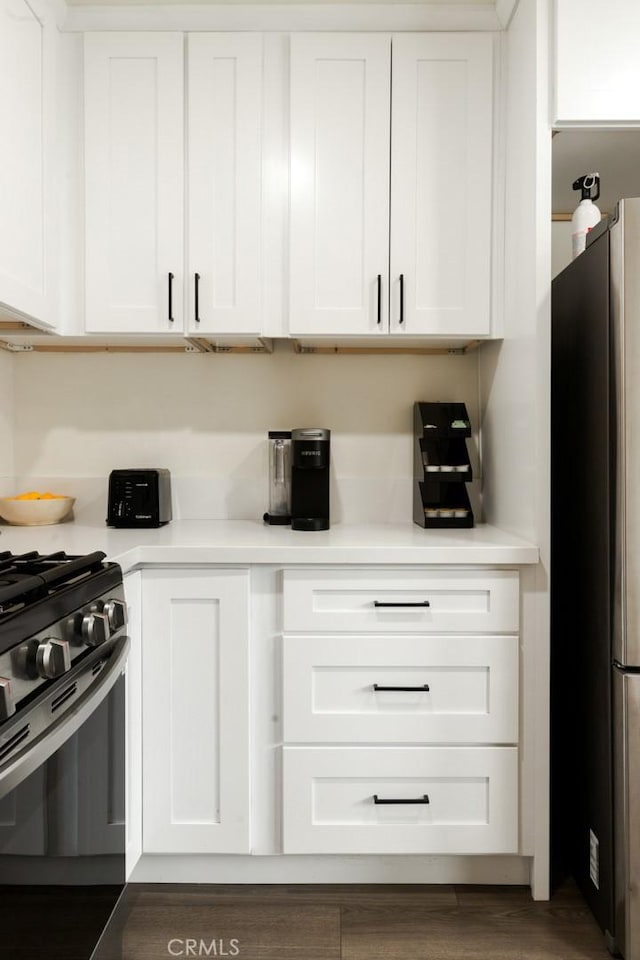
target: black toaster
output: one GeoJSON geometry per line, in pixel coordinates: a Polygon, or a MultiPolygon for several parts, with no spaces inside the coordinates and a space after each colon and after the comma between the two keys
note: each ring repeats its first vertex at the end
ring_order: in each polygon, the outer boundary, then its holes
{"type": "Polygon", "coordinates": [[[167,523],[172,519],[170,477],[170,470],[163,468],[147,468],[143,469],[118,469],[111,472],[109,477],[107,525],[120,528],[158,527],[167,523]]]}

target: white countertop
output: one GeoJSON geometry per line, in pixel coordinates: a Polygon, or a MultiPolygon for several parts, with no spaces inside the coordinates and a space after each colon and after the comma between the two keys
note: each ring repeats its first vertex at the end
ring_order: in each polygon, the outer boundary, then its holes
{"type": "Polygon", "coordinates": [[[0,524],[0,549],[19,553],[35,550],[45,553],[63,550],[70,554],[83,554],[102,549],[110,560],[118,561],[125,572],[139,565],[156,564],[368,564],[530,564],[538,562],[539,552],[537,546],[490,525],[480,525],[471,529],[425,530],[412,523],[367,525],[338,524],[324,532],[299,532],[286,527],[270,527],[258,521],[238,520],[177,520],[159,529],[114,530],[101,523],[82,523],[74,521],[44,527],[18,527],[0,524]]]}

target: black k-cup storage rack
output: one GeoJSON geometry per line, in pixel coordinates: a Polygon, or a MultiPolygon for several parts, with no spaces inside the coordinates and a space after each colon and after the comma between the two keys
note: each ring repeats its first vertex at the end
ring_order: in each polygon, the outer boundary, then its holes
{"type": "Polygon", "coordinates": [[[426,528],[473,528],[474,520],[466,486],[472,479],[472,469],[465,440],[471,437],[471,426],[465,405],[461,403],[415,402],[414,407],[414,523],[426,528]]]}

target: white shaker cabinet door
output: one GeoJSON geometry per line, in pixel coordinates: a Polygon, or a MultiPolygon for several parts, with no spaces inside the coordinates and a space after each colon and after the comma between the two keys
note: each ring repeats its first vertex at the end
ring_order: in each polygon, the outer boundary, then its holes
{"type": "Polygon", "coordinates": [[[490,308],[492,181],[493,36],[489,34],[450,34],[393,35],[391,223],[391,288],[390,329],[393,334],[481,336],[490,335],[490,308]]]}
{"type": "Polygon", "coordinates": [[[514,747],[446,746],[412,747],[283,746],[283,852],[289,854],[493,854],[518,852],[518,750],[514,747]]]}
{"type": "Polygon", "coordinates": [[[304,34],[291,37],[290,334],[297,335],[375,334],[388,332],[388,280],[390,49],[388,34],[304,34]]]}
{"type": "Polygon", "coordinates": [[[43,124],[43,61],[44,39],[43,27],[24,0],[0,0],[0,128],[4,134],[0,156],[0,305],[39,320],[45,317],[45,299],[43,160],[44,145],[43,124]]]}
{"type": "Polygon", "coordinates": [[[143,853],[247,853],[250,849],[249,805],[249,730],[248,719],[249,571],[244,569],[184,569],[143,571],[143,853]]]}
{"type": "Polygon", "coordinates": [[[262,37],[256,33],[205,33],[190,35],[188,39],[188,236],[189,240],[188,299],[189,328],[192,333],[257,334],[261,331],[260,259],[261,233],[261,147],[262,37]]]}
{"type": "MultiPolygon", "coordinates": [[[[638,57],[638,39],[640,35],[640,5],[634,0],[609,0],[605,6],[598,0],[562,0],[553,4],[555,22],[555,122],[594,126],[637,125],[640,120],[640,61],[638,57]]],[[[591,171],[589,153],[585,151],[585,167],[575,172],[577,176],[591,171]]]]}
{"type": "Polygon", "coordinates": [[[85,241],[86,331],[91,332],[149,333],[183,331],[184,198],[183,59],[183,35],[178,33],[115,33],[85,34],[85,178],[86,206],[85,241]]]}

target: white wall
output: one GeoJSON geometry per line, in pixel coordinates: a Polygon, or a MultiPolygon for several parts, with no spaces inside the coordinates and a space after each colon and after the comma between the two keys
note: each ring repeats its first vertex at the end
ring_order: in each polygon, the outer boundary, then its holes
{"type": "Polygon", "coordinates": [[[3,482],[4,478],[11,477],[14,473],[13,398],[13,367],[14,357],[8,352],[0,349],[0,489],[4,493],[3,482]]]}
{"type": "Polygon", "coordinates": [[[551,136],[546,118],[545,99],[540,92],[539,44],[535,39],[540,29],[540,8],[545,8],[545,0],[521,0],[507,33],[506,82],[505,290],[504,294],[505,340],[483,347],[480,356],[480,379],[485,483],[484,506],[487,520],[540,544],[542,535],[548,536],[549,381],[549,313],[551,197],[550,178],[551,136]]]}
{"type": "Polygon", "coordinates": [[[549,896],[549,564],[550,540],[549,493],[550,467],[550,409],[551,143],[548,92],[550,36],[549,0],[521,0],[507,31],[505,82],[506,109],[505,262],[505,341],[482,349],[480,371],[484,475],[483,501],[487,520],[539,544],[540,565],[522,571],[521,631],[522,643],[521,729],[525,732],[520,742],[521,852],[532,855],[532,889],[536,899],[549,896]]]}
{"type": "Polygon", "coordinates": [[[56,486],[81,497],[75,515],[82,516],[83,506],[95,519],[104,518],[107,477],[113,467],[168,466],[172,473],[179,517],[260,518],[267,506],[267,430],[305,426],[329,427],[332,432],[332,519],[354,522],[410,521],[412,481],[412,407],[414,400],[463,400],[474,424],[478,424],[477,355],[442,357],[370,355],[358,356],[296,356],[283,346],[274,355],[26,354],[15,357],[15,472],[20,484],[56,486]]]}

